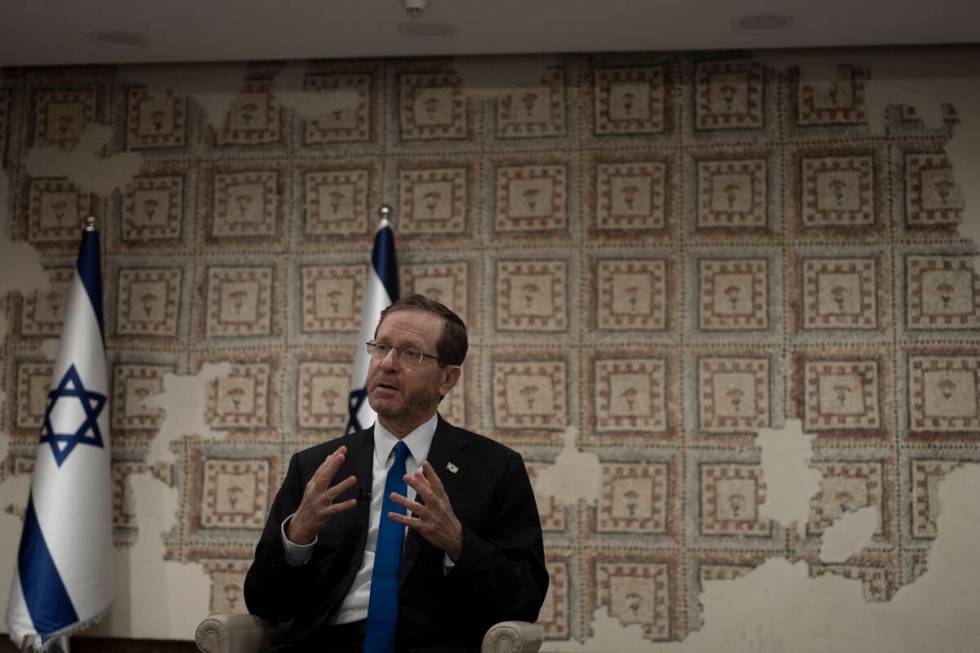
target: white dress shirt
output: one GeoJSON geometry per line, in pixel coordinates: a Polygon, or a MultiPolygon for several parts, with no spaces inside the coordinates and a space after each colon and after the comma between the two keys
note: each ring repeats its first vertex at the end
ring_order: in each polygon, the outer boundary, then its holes
{"type": "MultiPolygon", "coordinates": [[[[366,619],[370,595],[371,580],[387,474],[394,460],[393,451],[395,445],[399,440],[376,420],[374,427],[374,449],[369,520],[367,539],[362,563],[354,578],[351,588],[332,619],[330,624],[342,624],[366,619]]],[[[437,417],[435,413],[430,419],[402,438],[409,450],[406,460],[406,473],[410,475],[418,470],[422,461],[427,459],[437,424],[437,417]]],[[[301,566],[310,560],[316,541],[305,545],[293,543],[286,536],[286,525],[293,515],[289,515],[280,526],[287,565],[301,566]]],[[[446,553],[444,557],[444,571],[448,572],[455,565],[446,553]]],[[[406,496],[411,500],[415,499],[415,489],[406,485],[406,496]]],[[[334,483],[343,481],[335,478],[334,483]]]]}

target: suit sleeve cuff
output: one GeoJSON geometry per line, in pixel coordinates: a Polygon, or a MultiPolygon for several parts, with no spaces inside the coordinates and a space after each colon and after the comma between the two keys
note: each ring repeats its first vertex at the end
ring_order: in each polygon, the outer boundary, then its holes
{"type": "Polygon", "coordinates": [[[314,541],[308,544],[302,545],[291,542],[286,535],[286,527],[295,514],[295,512],[282,521],[281,528],[281,537],[286,563],[293,567],[299,567],[305,565],[312,556],[313,548],[317,541],[316,535],[314,541]]]}

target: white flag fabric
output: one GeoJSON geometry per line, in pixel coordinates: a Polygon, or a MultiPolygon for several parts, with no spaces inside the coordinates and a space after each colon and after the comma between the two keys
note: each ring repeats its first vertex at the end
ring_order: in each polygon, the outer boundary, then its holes
{"type": "Polygon", "coordinates": [[[361,329],[355,351],[354,367],[348,405],[349,419],[346,432],[350,433],[372,425],[376,416],[368,403],[366,386],[369,358],[365,343],[373,339],[381,311],[399,298],[399,286],[394,241],[394,233],[387,219],[381,219],[373,245],[372,259],[365,290],[361,329]]]}
{"type": "Polygon", "coordinates": [[[101,269],[98,232],[91,225],[83,232],[74,281],[70,292],[59,351],[53,374],[36,460],[6,616],[9,636],[19,648],[28,642],[33,650],[43,650],[57,637],[73,633],[99,620],[110,608],[114,585],[112,561],[108,385],[103,338],[101,269]]]}

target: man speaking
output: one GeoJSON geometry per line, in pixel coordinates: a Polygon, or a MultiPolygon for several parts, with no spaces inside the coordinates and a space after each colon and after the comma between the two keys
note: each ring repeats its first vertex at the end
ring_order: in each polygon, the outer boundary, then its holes
{"type": "Polygon", "coordinates": [[[521,455],[497,442],[451,425],[436,414],[439,402],[459,380],[468,345],[465,323],[446,306],[420,295],[410,295],[383,310],[374,339],[366,344],[371,355],[367,381],[368,401],[378,417],[375,425],[295,454],[276,498],[244,584],[245,599],[250,612],[276,623],[290,622],[286,641],[274,650],[328,653],[459,652],[478,651],[483,634],[496,622],[513,619],[535,622],[548,587],[540,519],[521,455]]]}

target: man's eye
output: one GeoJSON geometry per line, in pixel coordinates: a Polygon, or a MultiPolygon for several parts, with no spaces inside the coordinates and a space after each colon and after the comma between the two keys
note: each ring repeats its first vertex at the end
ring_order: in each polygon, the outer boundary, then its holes
{"type": "Polygon", "coordinates": [[[402,354],[410,359],[416,359],[421,358],[420,351],[410,348],[402,350],[402,354]]]}
{"type": "Polygon", "coordinates": [[[391,347],[389,345],[381,344],[375,344],[375,350],[381,354],[387,354],[390,350],[391,347]]]}

